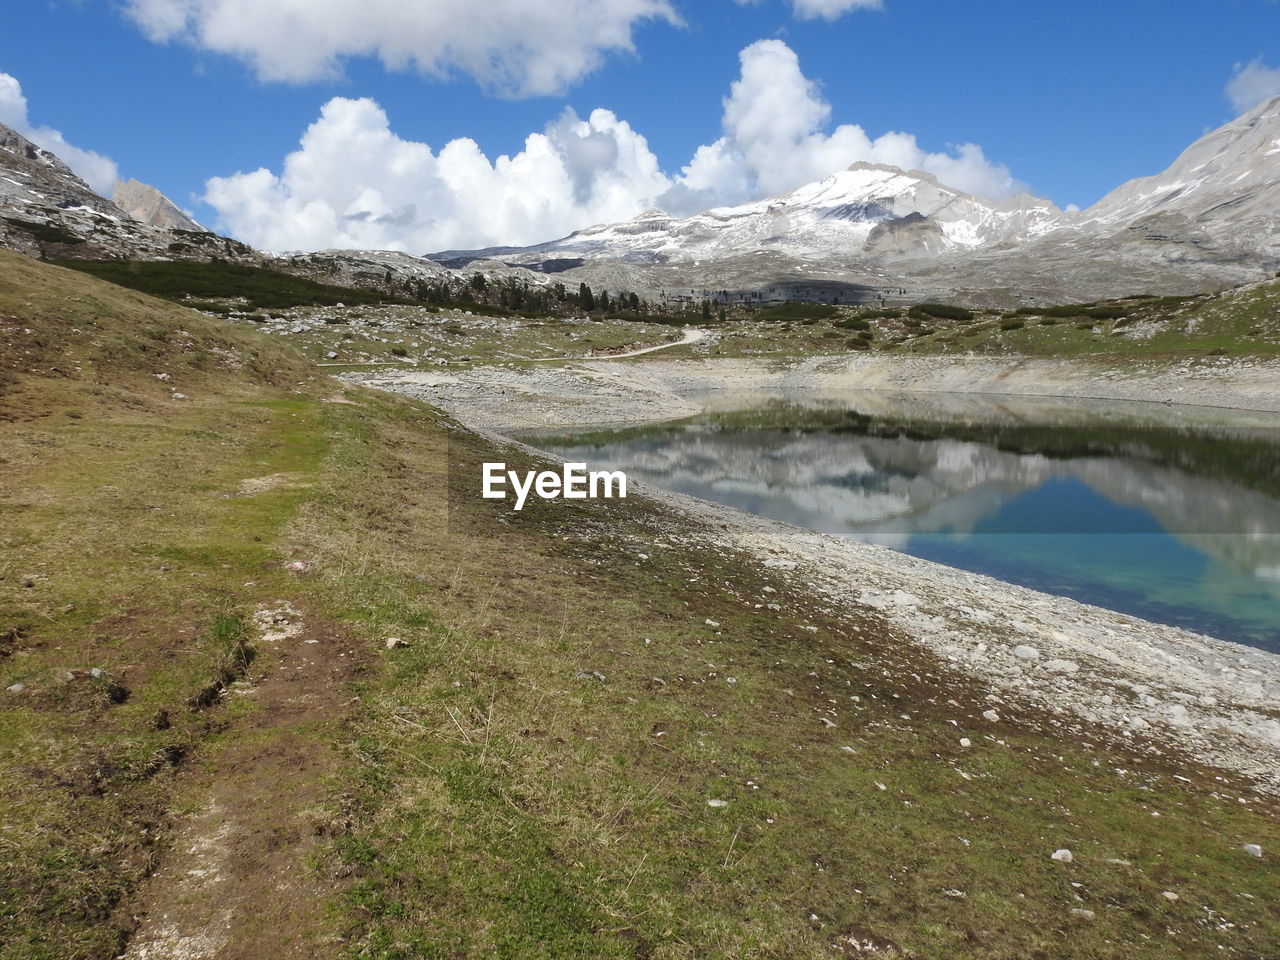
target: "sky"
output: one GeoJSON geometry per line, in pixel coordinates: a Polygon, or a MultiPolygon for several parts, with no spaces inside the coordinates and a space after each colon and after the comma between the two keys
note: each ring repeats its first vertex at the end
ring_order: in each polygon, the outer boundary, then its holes
{"type": "Polygon", "coordinates": [[[0,120],[56,152],[100,192],[118,176],[152,183],[208,226],[265,249],[390,248],[416,253],[550,240],[594,223],[618,221],[655,206],[679,215],[782,193],[863,159],[925,169],[946,183],[995,200],[1023,191],[1084,208],[1127,179],[1159,172],[1198,137],[1280,91],[1280,0],[1085,0],[1039,3],[1022,0],[205,0],[17,0],[0,17],[0,120]]]}

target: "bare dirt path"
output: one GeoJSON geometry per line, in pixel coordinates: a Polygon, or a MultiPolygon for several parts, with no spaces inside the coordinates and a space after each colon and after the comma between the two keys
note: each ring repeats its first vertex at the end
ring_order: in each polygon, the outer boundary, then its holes
{"type": "MultiPolygon", "coordinates": [[[[350,684],[359,653],[344,636],[310,622],[287,602],[263,604],[255,617],[255,658],[243,680],[231,685],[224,700],[250,699],[253,707],[224,733],[225,742],[199,758],[182,793],[191,812],[174,823],[171,844],[131,909],[138,924],[123,960],[284,960],[335,956],[343,940],[334,918],[325,914],[324,903],[338,892],[339,882],[323,878],[308,861],[326,827],[323,809],[339,759],[332,743],[351,706],[350,684]]],[[[215,708],[233,714],[238,704],[227,702],[215,708]]]]}
{"type": "Polygon", "coordinates": [[[597,357],[562,357],[540,358],[530,361],[535,363],[554,362],[562,362],[580,360],[619,360],[648,354],[659,351],[700,342],[710,336],[709,331],[699,328],[684,328],[682,339],[668,343],[638,349],[622,353],[604,355],[597,357]]]}

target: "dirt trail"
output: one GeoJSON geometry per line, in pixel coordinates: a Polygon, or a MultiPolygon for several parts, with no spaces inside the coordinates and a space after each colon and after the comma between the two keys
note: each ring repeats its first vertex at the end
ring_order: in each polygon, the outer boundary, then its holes
{"type": "Polygon", "coordinates": [[[700,328],[685,328],[680,340],[648,347],[636,349],[620,353],[608,354],[596,357],[562,357],[540,358],[535,359],[530,362],[539,363],[561,362],[589,360],[620,360],[648,354],[676,347],[698,343],[710,336],[710,332],[700,328]]]}
{"type": "Polygon", "coordinates": [[[174,825],[172,844],[130,910],[138,924],[123,960],[226,960],[322,958],[337,954],[342,934],[322,905],[339,890],[337,882],[323,879],[307,861],[325,827],[320,809],[330,788],[328,779],[339,763],[331,736],[344,721],[351,704],[350,684],[359,654],[350,640],[307,621],[289,603],[277,602],[259,608],[255,658],[245,678],[231,687],[226,698],[251,697],[257,709],[232,725],[225,744],[200,757],[181,792],[195,809],[174,825]]]}

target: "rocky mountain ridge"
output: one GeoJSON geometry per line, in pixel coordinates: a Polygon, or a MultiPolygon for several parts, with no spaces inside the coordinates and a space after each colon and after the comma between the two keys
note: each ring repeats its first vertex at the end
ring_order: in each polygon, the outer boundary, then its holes
{"type": "Polygon", "coordinates": [[[158,189],[135,179],[115,183],[111,200],[132,219],[158,227],[196,232],[210,232],[184,212],[158,189]]]}

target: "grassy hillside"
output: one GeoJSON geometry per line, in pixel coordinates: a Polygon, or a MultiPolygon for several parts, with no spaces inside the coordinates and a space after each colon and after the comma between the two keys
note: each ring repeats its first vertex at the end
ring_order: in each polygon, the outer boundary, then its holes
{"type": "Polygon", "coordinates": [[[981,717],[987,691],[892,633],[870,609],[836,608],[782,571],[700,548],[697,526],[642,498],[616,504],[536,504],[515,515],[468,493],[482,460],[525,461],[459,429],[430,407],[329,382],[276,340],[84,276],[0,252],[0,768],[1,958],[114,958],[131,944],[175,944],[160,917],[222,957],[817,957],[1082,958],[1268,957],[1280,937],[1274,906],[1277,808],[1228,775],[1094,740],[1064,740],[1056,717],[1011,716],[994,731],[981,717]],[[258,612],[301,632],[261,635],[258,612]],[[1242,854],[1243,842],[1262,844],[1267,860],[1242,854]],[[1075,851],[1072,864],[1049,859],[1059,846],[1075,851]]]}

